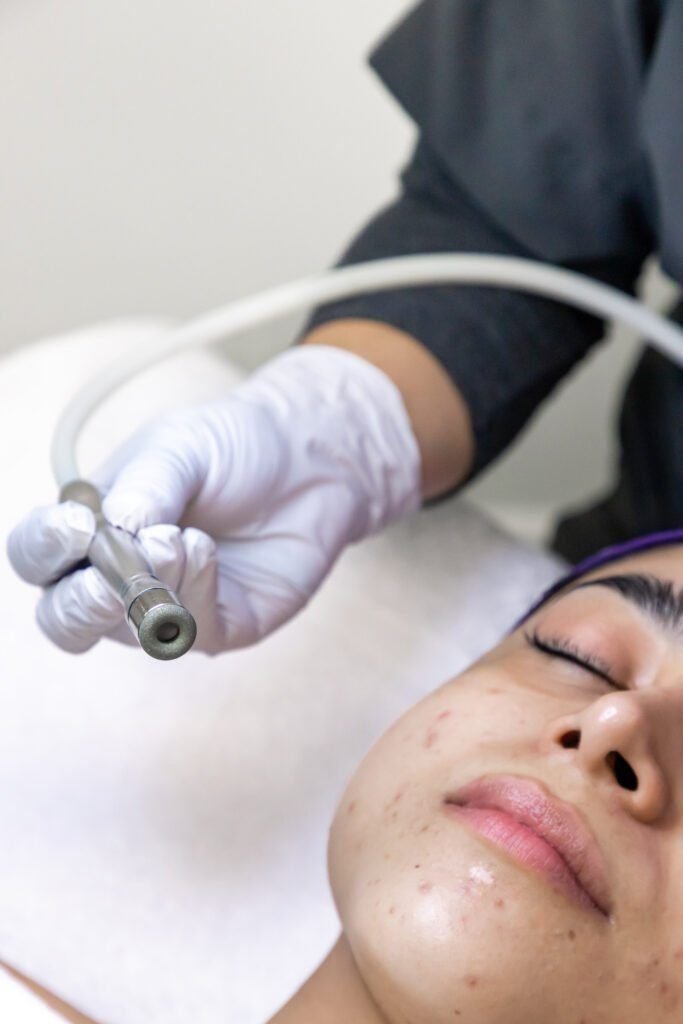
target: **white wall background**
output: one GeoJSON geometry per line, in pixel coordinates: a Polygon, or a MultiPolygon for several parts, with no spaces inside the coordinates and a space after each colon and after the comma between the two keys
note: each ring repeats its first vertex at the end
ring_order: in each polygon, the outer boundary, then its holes
{"type": "MultiPolygon", "coordinates": [[[[346,4],[303,0],[54,0],[6,0],[0,7],[0,276],[0,351],[86,323],[129,314],[148,313],[187,317],[224,302],[328,265],[359,225],[395,191],[396,174],[411,146],[413,127],[363,63],[372,44],[408,6],[407,0],[371,0],[346,4]]],[[[609,473],[611,419],[617,391],[633,349],[623,344],[600,353],[539,419],[518,449],[474,488],[485,504],[546,511],[599,490],[609,473]]],[[[241,355],[252,362],[291,340],[292,326],[256,339],[241,355]]]]}

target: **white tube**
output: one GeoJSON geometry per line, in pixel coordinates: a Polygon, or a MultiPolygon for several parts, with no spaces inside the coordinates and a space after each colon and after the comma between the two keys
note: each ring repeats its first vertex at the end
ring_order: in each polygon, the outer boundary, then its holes
{"type": "Polygon", "coordinates": [[[399,257],[342,268],[280,286],[209,313],[165,335],[163,339],[126,361],[118,360],[84,387],[66,407],[56,427],[52,447],[52,466],[59,487],[79,477],[76,450],[78,435],[93,410],[128,379],[145,368],[185,347],[212,343],[301,309],[357,294],[426,285],[462,284],[500,287],[532,293],[571,304],[585,311],[627,326],[642,336],[672,360],[683,366],[683,331],[638,301],[611,287],[566,270],[522,259],[474,254],[436,254],[399,257]]]}

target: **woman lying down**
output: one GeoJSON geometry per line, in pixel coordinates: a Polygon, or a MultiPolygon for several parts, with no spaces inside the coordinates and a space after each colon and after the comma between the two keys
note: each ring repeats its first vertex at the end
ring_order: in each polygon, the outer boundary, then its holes
{"type": "MultiPolygon", "coordinates": [[[[673,1024],[683,1019],[683,531],[640,540],[595,556],[558,584],[495,649],[408,711],[371,749],[351,780],[333,819],[329,844],[329,877],[342,928],[338,941],[319,968],[268,1024],[578,1024],[673,1024]]],[[[88,1021],[66,1007],[12,979],[45,1014],[34,1021],[88,1021]]]]}

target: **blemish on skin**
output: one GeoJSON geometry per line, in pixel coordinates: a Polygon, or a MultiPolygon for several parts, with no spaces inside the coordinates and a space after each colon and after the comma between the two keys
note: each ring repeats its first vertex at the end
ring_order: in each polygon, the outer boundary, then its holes
{"type": "Polygon", "coordinates": [[[659,988],[660,994],[664,995],[668,993],[669,991],[669,986],[666,982],[662,981],[659,988]]]}
{"type": "Polygon", "coordinates": [[[497,908],[502,908],[505,906],[505,902],[502,898],[498,897],[494,902],[494,906],[497,908]]]}
{"type": "Polygon", "coordinates": [[[396,912],[396,908],[395,906],[391,906],[389,910],[389,915],[393,916],[396,912]]]}
{"type": "Polygon", "coordinates": [[[422,882],[418,887],[419,892],[425,894],[430,892],[433,888],[433,883],[427,882],[422,882]]]}
{"type": "Polygon", "coordinates": [[[391,816],[391,821],[396,821],[398,816],[398,812],[394,811],[391,816]]]}
{"type": "Polygon", "coordinates": [[[419,864],[415,864],[414,867],[416,869],[418,869],[422,866],[419,864]]]}
{"type": "Polygon", "coordinates": [[[487,688],[486,692],[493,695],[497,695],[501,693],[502,692],[500,689],[496,688],[487,688]]]}
{"type": "Polygon", "coordinates": [[[469,872],[469,879],[475,882],[490,886],[494,883],[494,877],[490,871],[481,865],[474,865],[469,872]]]}
{"type": "Polygon", "coordinates": [[[444,720],[452,715],[452,711],[448,710],[446,710],[442,712],[437,716],[437,721],[441,721],[444,720]]]}
{"type": "Polygon", "coordinates": [[[438,733],[435,729],[430,729],[427,733],[423,746],[428,749],[432,747],[438,738],[438,733]]]}
{"type": "Polygon", "coordinates": [[[412,739],[413,735],[412,733],[408,733],[403,736],[402,742],[405,743],[410,742],[412,739]]]}
{"type": "Polygon", "coordinates": [[[404,793],[403,787],[401,787],[396,793],[393,798],[392,805],[395,804],[401,800],[404,793]]]}
{"type": "Polygon", "coordinates": [[[683,947],[679,948],[674,954],[674,958],[677,959],[683,959],[683,947]]]}
{"type": "Polygon", "coordinates": [[[430,826],[428,825],[424,825],[420,830],[419,834],[422,834],[429,831],[430,830],[430,826]]]}
{"type": "Polygon", "coordinates": [[[475,975],[469,974],[464,979],[468,987],[473,988],[477,986],[479,978],[475,975]]]}
{"type": "Polygon", "coordinates": [[[570,929],[567,933],[568,938],[571,940],[575,940],[576,936],[574,929],[570,929]]]}
{"type": "Polygon", "coordinates": [[[356,802],[352,801],[348,806],[347,810],[347,814],[351,815],[354,811],[356,806],[356,802]]]}

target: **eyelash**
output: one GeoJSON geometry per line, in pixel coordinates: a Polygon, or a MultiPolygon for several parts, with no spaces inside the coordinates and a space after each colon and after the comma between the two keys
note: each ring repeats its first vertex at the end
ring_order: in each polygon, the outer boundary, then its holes
{"type": "Polygon", "coordinates": [[[603,679],[616,690],[625,690],[626,688],[617,683],[613,677],[611,667],[602,660],[584,651],[573,641],[566,638],[556,637],[541,638],[537,632],[537,630],[530,634],[524,634],[527,643],[533,648],[550,657],[556,657],[570,662],[603,679]]]}

